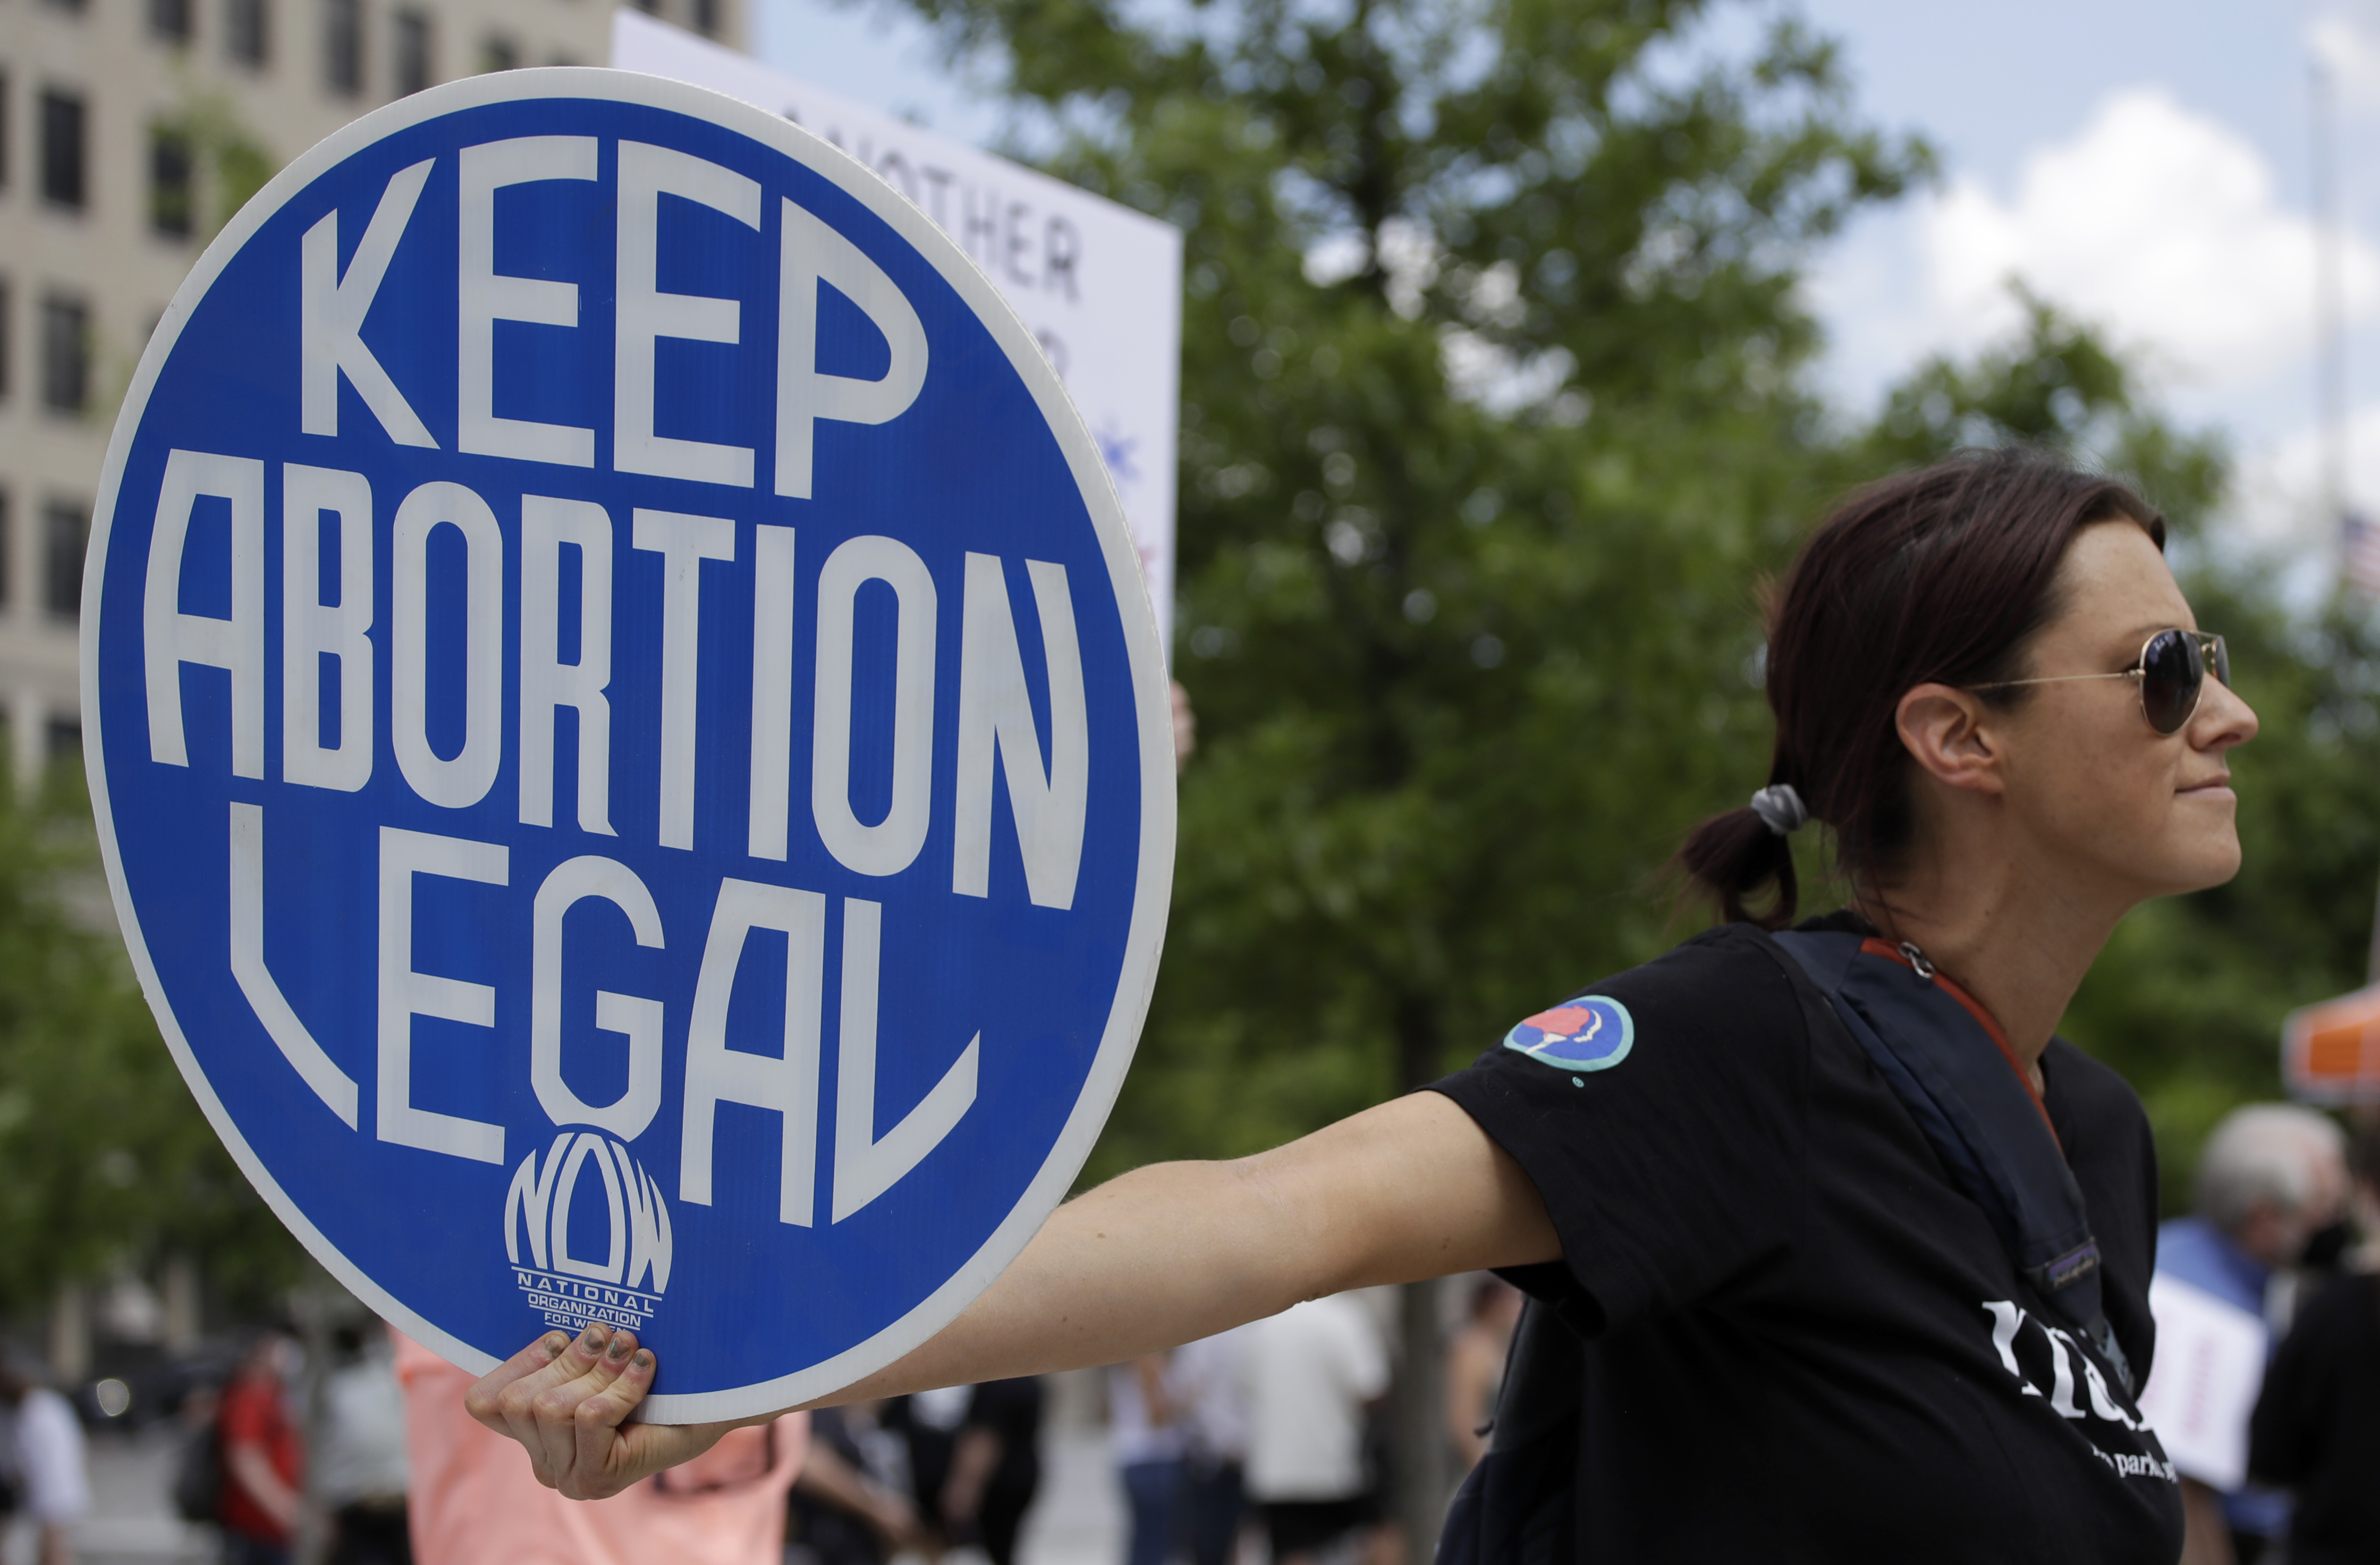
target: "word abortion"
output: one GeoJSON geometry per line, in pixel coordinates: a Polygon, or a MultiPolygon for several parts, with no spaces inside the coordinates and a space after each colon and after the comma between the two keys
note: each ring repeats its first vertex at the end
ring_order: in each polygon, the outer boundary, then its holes
{"type": "MultiPolygon", "coordinates": [[[[894,538],[861,534],[832,549],[818,573],[810,805],[820,841],[844,867],[872,877],[901,875],[923,849],[929,825],[939,588],[920,555],[894,538]],[[850,804],[856,600],[869,582],[891,587],[897,607],[890,809],[879,822],[862,823],[850,804]]],[[[1050,762],[1045,769],[1002,561],[970,551],[964,568],[953,892],[987,895],[994,758],[1001,759],[1034,904],[1071,908],[1080,862],[1089,776],[1086,696],[1066,570],[1061,564],[1027,560],[1050,689],[1050,762]]],[[[389,739],[405,782],[425,803],[457,810],[480,804],[504,765],[505,545],[494,509],[466,485],[438,480],[418,486],[397,506],[390,531],[393,558],[389,739]],[[430,549],[440,528],[454,528],[464,544],[463,746],[441,757],[430,737],[430,549]]],[[[149,752],[158,764],[188,765],[180,670],[193,664],[229,673],[232,773],[264,777],[266,465],[261,460],[175,449],[166,462],[147,565],[143,620],[149,752]],[[183,556],[201,498],[229,502],[231,576],[228,618],[183,612],[183,556]]],[[[370,782],[375,759],[374,495],[364,474],[290,463],[282,466],[282,781],[351,793],[370,782]],[[337,519],[339,602],[320,601],[322,517],[337,519]],[[325,724],[322,664],[337,664],[335,722],[325,724]]],[[[552,825],[557,712],[566,706],[577,716],[576,815],[580,831],[609,837],[613,595],[617,530],[604,504],[529,494],[519,498],[518,820],[528,827],[552,825]],[[579,555],[576,661],[562,661],[564,548],[579,555]]],[[[662,556],[658,843],[694,846],[702,564],[735,562],[738,531],[732,519],[634,508],[629,547],[662,556]]],[[[754,529],[748,855],[784,861],[793,770],[796,529],[760,523],[754,529]]]]}

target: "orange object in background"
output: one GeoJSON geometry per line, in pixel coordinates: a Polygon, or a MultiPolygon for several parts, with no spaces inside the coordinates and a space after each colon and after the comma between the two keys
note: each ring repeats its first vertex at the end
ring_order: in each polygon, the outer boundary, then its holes
{"type": "Polygon", "coordinates": [[[2374,986],[2291,1013],[2284,1024],[2282,1037],[2282,1074],[2290,1096],[2302,1101],[2328,1104],[2380,1102],[2380,986],[2374,986]]]}

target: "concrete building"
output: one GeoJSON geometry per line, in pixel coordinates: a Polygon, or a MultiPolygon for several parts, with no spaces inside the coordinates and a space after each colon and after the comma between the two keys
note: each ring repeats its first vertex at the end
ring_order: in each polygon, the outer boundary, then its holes
{"type": "MultiPolygon", "coordinates": [[[[231,212],[282,164],[346,122],[378,105],[459,75],[532,65],[607,62],[613,0],[0,0],[0,718],[8,766],[20,781],[37,775],[47,758],[79,745],[76,625],[84,545],[109,431],[146,338],[191,263],[231,212]]],[[[742,47],[747,0],[638,0],[662,18],[742,47]]]]}

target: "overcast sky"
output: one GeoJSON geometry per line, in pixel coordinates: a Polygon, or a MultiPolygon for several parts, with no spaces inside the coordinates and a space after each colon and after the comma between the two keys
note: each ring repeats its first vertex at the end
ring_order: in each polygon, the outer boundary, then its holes
{"type": "MultiPolygon", "coordinates": [[[[2380,506],[2380,0],[1996,0],[1988,6],[1869,0],[1799,0],[1800,12],[1843,44],[1859,109],[1876,124],[1923,132],[1943,154],[1938,187],[1863,221],[1815,268],[1810,296],[1830,334],[1825,378],[1849,407],[1872,408],[1881,389],[1931,350],[1970,348],[2005,330],[2014,316],[2004,285],[2010,274],[2111,334],[2155,367],[2155,391],[2185,420],[2228,431],[2242,463],[2241,531],[2274,547],[2326,554],[2332,529],[2316,515],[2310,64],[2321,56],[2338,81],[2350,335],[2350,497],[2380,506]]],[[[977,140],[994,130],[997,114],[940,73],[916,28],[812,0],[762,0],[756,45],[771,62],[856,98],[977,140]]],[[[1781,0],[1758,0],[1739,11],[1774,15],[1781,0]]]]}

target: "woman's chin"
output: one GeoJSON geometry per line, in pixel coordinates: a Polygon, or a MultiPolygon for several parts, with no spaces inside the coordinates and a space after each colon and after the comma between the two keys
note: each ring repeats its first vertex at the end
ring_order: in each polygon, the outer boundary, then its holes
{"type": "Polygon", "coordinates": [[[2227,832],[2219,840],[2194,844],[2191,851],[2179,855],[2160,895],[2180,895],[2215,888],[2228,883],[2237,876],[2242,863],[2242,855],[2236,837],[2227,832]]]}

